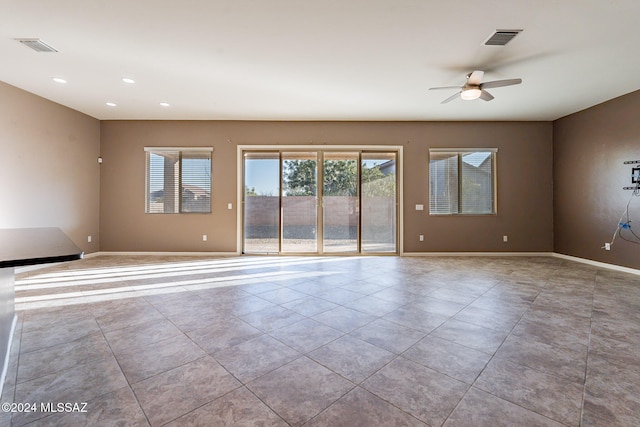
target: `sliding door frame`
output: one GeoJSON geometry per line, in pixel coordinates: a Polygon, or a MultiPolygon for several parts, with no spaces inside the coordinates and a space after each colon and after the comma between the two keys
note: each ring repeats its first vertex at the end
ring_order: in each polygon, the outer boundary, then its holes
{"type": "MultiPolygon", "coordinates": [[[[397,229],[396,242],[397,252],[387,254],[390,255],[403,255],[403,168],[403,147],[399,145],[326,145],[237,145],[237,152],[237,222],[236,228],[237,232],[236,253],[241,254],[243,249],[244,207],[244,153],[253,151],[278,152],[303,151],[332,152],[358,152],[361,164],[362,153],[381,152],[396,152],[396,201],[397,229]]],[[[360,236],[358,236],[358,256],[365,256],[369,253],[361,253],[361,247],[360,236]]],[[[361,214],[359,214],[358,233],[360,233],[361,223],[361,214]]],[[[333,255],[319,251],[313,255],[333,255]]],[[[325,158],[321,155],[318,162],[319,170],[323,164],[319,160],[325,158]]],[[[369,255],[388,255],[384,253],[372,253],[369,255]]],[[[361,177],[358,173],[359,187],[361,187],[361,177]]],[[[350,254],[336,253],[336,255],[348,255],[350,254]]],[[[320,170],[318,180],[322,175],[320,170]]],[[[322,184],[319,180],[317,186],[322,184]]],[[[282,195],[282,187],[279,194],[282,195]]],[[[323,203],[319,199],[318,204],[323,203]]],[[[320,241],[318,247],[322,247],[320,241]]],[[[360,170],[360,163],[357,170],[360,170]]]]}

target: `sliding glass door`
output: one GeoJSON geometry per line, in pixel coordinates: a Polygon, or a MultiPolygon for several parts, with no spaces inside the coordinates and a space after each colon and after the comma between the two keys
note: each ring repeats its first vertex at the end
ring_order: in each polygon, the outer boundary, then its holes
{"type": "Polygon", "coordinates": [[[397,152],[331,151],[314,150],[310,151],[287,151],[257,152],[249,151],[244,153],[243,253],[301,253],[357,254],[362,253],[397,253],[397,216],[398,204],[396,168],[397,152]]]}
{"type": "Polygon", "coordinates": [[[276,152],[245,152],[244,156],[244,225],[244,253],[251,253],[278,254],[280,249],[280,154],[276,152]]]}
{"type": "Polygon", "coordinates": [[[282,219],[282,252],[297,253],[318,253],[317,228],[318,193],[317,188],[317,162],[318,152],[305,152],[287,153],[281,153],[282,169],[282,186],[283,190],[281,199],[282,203],[281,213],[282,219]]]}
{"type": "Polygon", "coordinates": [[[389,153],[363,153],[361,163],[361,215],[362,219],[361,226],[361,252],[396,252],[397,206],[396,152],[389,153]]]}
{"type": "Polygon", "coordinates": [[[323,214],[323,252],[358,253],[359,202],[358,197],[359,153],[341,153],[324,153],[322,174],[323,188],[322,210],[323,214]]]}

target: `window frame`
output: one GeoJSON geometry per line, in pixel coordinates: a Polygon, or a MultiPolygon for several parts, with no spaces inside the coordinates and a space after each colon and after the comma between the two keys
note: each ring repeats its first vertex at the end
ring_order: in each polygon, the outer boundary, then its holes
{"type": "Polygon", "coordinates": [[[145,214],[149,214],[153,215],[158,214],[162,215],[177,214],[212,214],[212,198],[213,178],[212,174],[213,168],[213,147],[144,147],[145,155],[145,197],[144,204],[145,214]],[[150,209],[151,184],[151,178],[150,157],[152,154],[161,155],[171,153],[177,156],[178,160],[177,185],[177,209],[171,212],[160,211],[154,211],[150,209]],[[184,210],[183,201],[183,156],[189,159],[189,153],[208,153],[209,167],[208,171],[209,175],[209,197],[208,210],[204,211],[192,211],[184,210]]]}
{"type": "Polygon", "coordinates": [[[429,204],[429,216],[494,216],[498,214],[497,191],[497,156],[498,148],[431,148],[429,151],[428,168],[429,204]],[[477,153],[480,152],[490,152],[491,170],[491,212],[481,213],[467,213],[463,212],[463,193],[462,189],[463,183],[463,159],[464,154],[477,153]],[[436,212],[432,211],[432,165],[431,161],[433,153],[448,153],[456,156],[457,160],[457,212],[436,212]]]}

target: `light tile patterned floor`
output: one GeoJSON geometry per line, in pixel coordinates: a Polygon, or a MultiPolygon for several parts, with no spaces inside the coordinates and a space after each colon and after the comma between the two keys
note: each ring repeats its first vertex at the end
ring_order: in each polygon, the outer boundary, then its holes
{"type": "Polygon", "coordinates": [[[1,402],[32,403],[87,402],[86,413],[0,413],[0,425],[128,426],[243,425],[282,426],[636,426],[640,420],[640,277],[547,257],[401,257],[248,257],[226,258],[126,256],[101,256],[20,274],[15,285],[19,318],[1,402]]]}

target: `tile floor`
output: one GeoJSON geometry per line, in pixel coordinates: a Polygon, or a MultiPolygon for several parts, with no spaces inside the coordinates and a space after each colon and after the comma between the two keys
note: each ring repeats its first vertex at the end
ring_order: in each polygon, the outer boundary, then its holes
{"type": "Polygon", "coordinates": [[[640,277],[547,257],[471,257],[467,258],[359,257],[249,257],[225,258],[100,256],[18,275],[16,286],[18,321],[1,402],[32,403],[86,403],[86,413],[38,412],[0,413],[0,425],[129,426],[244,425],[267,426],[640,426],[640,277]]]}

